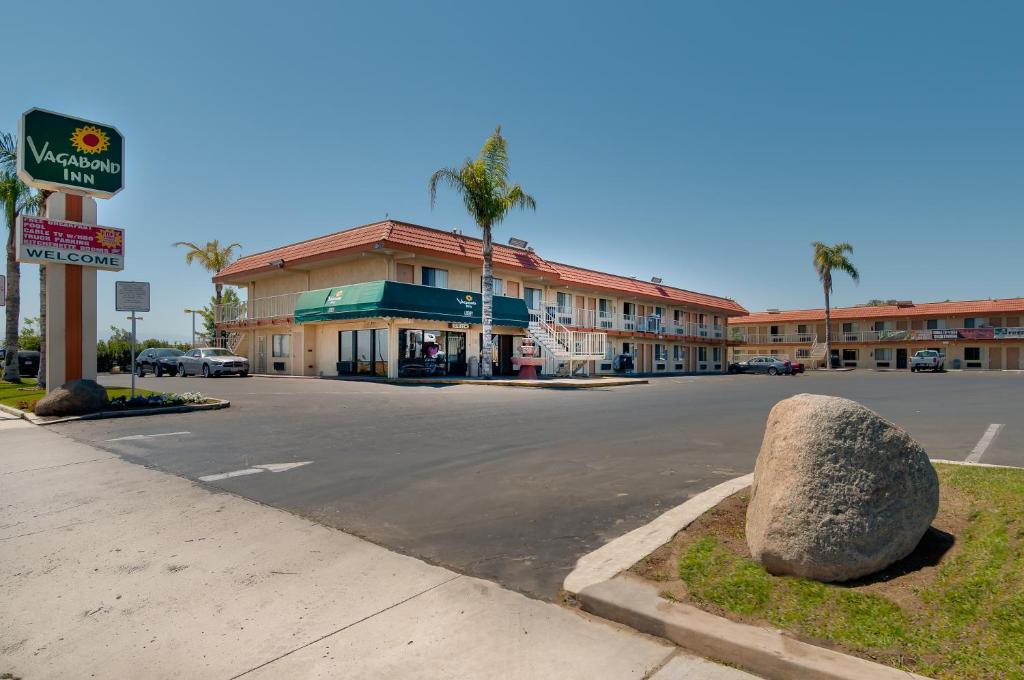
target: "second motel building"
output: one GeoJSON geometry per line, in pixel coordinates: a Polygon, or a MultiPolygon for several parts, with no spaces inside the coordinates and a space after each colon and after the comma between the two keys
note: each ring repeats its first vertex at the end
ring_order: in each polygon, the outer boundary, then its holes
{"type": "MultiPolygon", "coordinates": [[[[890,305],[835,308],[831,310],[832,363],[841,367],[881,369],[908,369],[910,356],[921,349],[934,349],[946,355],[945,368],[963,369],[1014,370],[1024,369],[1024,298],[920,303],[905,301],[890,305]]],[[[813,366],[825,365],[825,325],[823,309],[785,311],[771,310],[730,319],[730,338],[742,343],[732,351],[734,361],[753,355],[777,355],[804,361],[813,366]]]]}
{"type": "MultiPolygon", "coordinates": [[[[386,220],[243,257],[216,274],[213,281],[246,289],[245,302],[216,309],[216,327],[227,332],[233,349],[249,358],[255,373],[328,376],[351,374],[387,377],[430,375],[474,375],[483,340],[480,313],[482,278],[482,241],[459,233],[386,220]]],[[[727,319],[749,313],[732,299],[675,288],[657,280],[643,281],[545,260],[523,242],[512,240],[513,245],[494,245],[495,288],[492,363],[495,375],[515,375],[511,361],[525,337],[533,336],[545,360],[544,373],[687,372],[724,372],[730,346],[727,319]]]]}

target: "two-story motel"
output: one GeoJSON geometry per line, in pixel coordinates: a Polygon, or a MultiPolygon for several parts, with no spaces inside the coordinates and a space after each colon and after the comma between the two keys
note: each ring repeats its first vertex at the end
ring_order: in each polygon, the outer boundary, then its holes
{"type": "MultiPolygon", "coordinates": [[[[832,331],[832,364],[850,368],[906,369],[913,353],[922,349],[934,349],[945,354],[947,368],[980,369],[1022,369],[1024,357],[1024,298],[926,303],[900,302],[894,305],[835,308],[831,309],[832,331]]],[[[825,326],[823,309],[786,311],[772,310],[729,319],[729,337],[745,344],[733,350],[733,359],[760,354],[784,355],[817,366],[825,365],[825,326]]]]}
{"type": "MultiPolygon", "coordinates": [[[[323,376],[354,374],[388,377],[435,375],[474,375],[480,369],[481,333],[482,242],[456,230],[446,231],[390,220],[362,226],[243,257],[216,274],[213,281],[247,289],[244,303],[217,308],[215,320],[235,352],[249,357],[254,373],[323,376]]],[[[748,314],[734,300],[663,285],[657,277],[649,282],[545,260],[523,242],[512,238],[509,245],[494,245],[495,294],[492,360],[494,375],[514,375],[511,359],[526,336],[533,336],[545,360],[544,373],[602,374],[619,373],[724,372],[730,343],[725,329],[728,317],[748,314]]]]}

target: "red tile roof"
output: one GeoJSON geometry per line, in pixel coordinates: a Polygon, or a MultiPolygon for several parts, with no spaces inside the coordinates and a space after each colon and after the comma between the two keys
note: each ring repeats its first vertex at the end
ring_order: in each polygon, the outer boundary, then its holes
{"type": "MultiPolygon", "coordinates": [[[[226,283],[244,283],[246,275],[274,270],[273,261],[282,260],[285,267],[331,258],[350,253],[374,250],[377,246],[477,264],[482,262],[482,240],[465,235],[392,220],[385,220],[243,257],[229,265],[215,275],[214,281],[226,283]]],[[[556,281],[673,303],[694,305],[722,312],[726,315],[744,314],[748,311],[731,299],[704,294],[548,261],[529,250],[494,243],[494,263],[496,267],[547,276],[556,281]]]]}
{"type": "Polygon", "coordinates": [[[560,280],[568,284],[573,284],[587,288],[592,288],[630,294],[640,297],[661,300],[667,303],[688,304],[713,309],[729,314],[744,314],[748,311],[733,300],[725,298],[621,276],[591,270],[555,262],[550,262],[558,272],[560,280]]]}
{"type": "MultiPolygon", "coordinates": [[[[958,301],[925,303],[906,305],[863,306],[832,308],[831,313],[832,320],[847,319],[869,319],[899,317],[935,317],[969,315],[985,316],[1003,314],[1024,313],[1024,298],[1007,298],[970,301],[958,301]]],[[[759,324],[778,322],[811,322],[824,320],[824,308],[813,309],[772,312],[761,312],[729,319],[730,325],[759,324]]]]}

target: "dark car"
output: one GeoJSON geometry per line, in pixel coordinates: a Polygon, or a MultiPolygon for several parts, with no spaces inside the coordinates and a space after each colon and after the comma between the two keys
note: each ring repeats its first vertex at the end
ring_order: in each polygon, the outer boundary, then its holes
{"type": "Polygon", "coordinates": [[[18,353],[19,375],[26,377],[33,377],[38,376],[41,355],[39,351],[27,350],[20,350],[18,353]]]}
{"type": "Polygon", "coordinates": [[[165,374],[173,375],[177,372],[178,360],[185,352],[172,348],[149,348],[139,354],[136,360],[134,370],[139,377],[143,377],[147,372],[152,374],[156,377],[160,377],[165,374]]]}
{"type": "Polygon", "coordinates": [[[805,366],[802,362],[796,361],[791,361],[791,373],[794,375],[801,374],[805,372],[805,366]]]}
{"type": "Polygon", "coordinates": [[[728,372],[733,374],[742,373],[764,373],[769,375],[792,374],[792,366],[789,361],[785,361],[773,356],[756,356],[743,361],[731,363],[728,368],[728,372]]]}

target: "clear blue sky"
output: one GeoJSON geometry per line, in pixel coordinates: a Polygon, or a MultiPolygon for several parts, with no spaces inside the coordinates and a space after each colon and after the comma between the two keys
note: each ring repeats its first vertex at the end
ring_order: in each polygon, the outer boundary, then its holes
{"type": "MultiPolygon", "coordinates": [[[[100,223],[127,228],[127,267],[122,274],[100,273],[100,329],[124,320],[112,310],[114,279],[152,280],[154,310],[139,327],[144,336],[188,338],[190,323],[182,308],[206,303],[213,290],[207,273],[186,266],[171,241],[237,240],[253,252],[385,217],[474,232],[458,198],[446,193],[432,212],[425,187],[430,171],[472,155],[498,122],[510,140],[512,175],[538,199],[537,213],[511,215],[497,235],[526,237],[544,257],[644,278],[657,274],[673,285],[734,297],[749,309],[820,306],[822,297],[810,261],[810,240],[851,240],[862,275],[860,286],[838,279],[835,303],[852,305],[874,297],[924,300],[1024,296],[1021,262],[1024,251],[1024,2],[875,1],[809,2],[519,3],[491,11],[484,3],[124,2],[11,4],[4,9],[4,68],[0,75],[0,127],[14,131],[19,113],[35,105],[115,124],[126,136],[127,189],[99,206],[100,223]]],[[[37,268],[23,265],[25,313],[35,316],[37,268]]]]}

